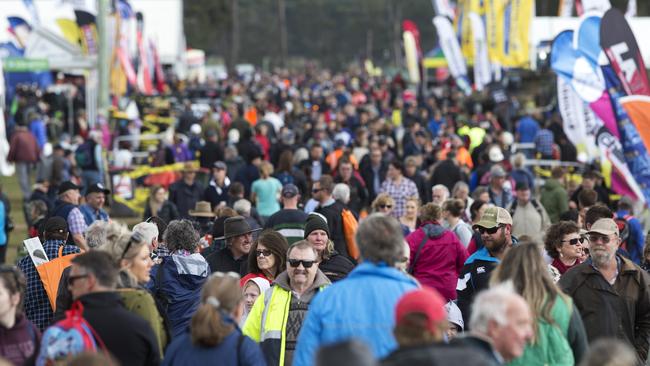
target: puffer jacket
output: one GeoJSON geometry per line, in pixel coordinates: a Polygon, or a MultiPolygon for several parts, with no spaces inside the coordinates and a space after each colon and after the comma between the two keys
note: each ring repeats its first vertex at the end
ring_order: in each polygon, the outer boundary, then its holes
{"type": "Polygon", "coordinates": [[[416,230],[406,237],[410,250],[410,262],[413,269],[412,275],[422,284],[436,289],[447,300],[456,300],[456,286],[458,277],[468,256],[467,250],[453,232],[446,229],[437,222],[425,222],[416,230]],[[427,239],[418,254],[418,250],[426,235],[427,239]]]}
{"type": "Polygon", "coordinates": [[[552,223],[558,222],[561,214],[568,210],[568,206],[569,198],[567,193],[560,183],[560,182],[555,179],[548,179],[545,184],[541,188],[540,202],[545,209],[552,223]]]}

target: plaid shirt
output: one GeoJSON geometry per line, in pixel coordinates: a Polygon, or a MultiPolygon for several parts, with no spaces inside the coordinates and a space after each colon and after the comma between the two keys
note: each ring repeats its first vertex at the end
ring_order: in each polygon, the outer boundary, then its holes
{"type": "Polygon", "coordinates": [[[543,129],[538,131],[535,137],[534,142],[536,147],[536,151],[541,154],[545,157],[549,157],[552,156],[553,152],[554,137],[552,131],[547,129],[543,129]]]}
{"type": "Polygon", "coordinates": [[[415,197],[419,198],[419,195],[417,187],[413,181],[403,176],[398,184],[389,178],[384,181],[381,186],[380,193],[386,193],[390,195],[395,202],[395,206],[392,211],[391,215],[397,218],[404,216],[406,199],[410,197],[415,197]]]}
{"type": "Polygon", "coordinates": [[[87,225],[83,215],[78,207],[74,207],[68,215],[67,220],[68,225],[70,234],[83,234],[87,229],[87,225]]]}
{"type": "MultiPolygon", "coordinates": [[[[37,271],[30,256],[28,254],[19,261],[18,266],[25,276],[27,283],[27,287],[25,295],[24,304],[25,313],[28,319],[32,321],[37,327],[42,330],[51,324],[53,316],[53,312],[47,295],[37,271]]],[[[50,261],[58,257],[58,248],[66,243],[62,240],[49,240],[44,243],[45,252],[50,261]]],[[[75,246],[65,245],[63,249],[63,255],[66,255],[80,252],[79,248],[75,246]]]]}

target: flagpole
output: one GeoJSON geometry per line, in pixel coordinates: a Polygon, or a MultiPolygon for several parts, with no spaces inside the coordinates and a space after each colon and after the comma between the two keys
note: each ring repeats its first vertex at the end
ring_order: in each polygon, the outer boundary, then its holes
{"type": "Polygon", "coordinates": [[[98,38],[98,58],[97,62],[98,66],[98,81],[99,87],[98,93],[97,108],[98,114],[106,118],[109,105],[109,48],[109,38],[107,24],[109,0],[97,0],[98,11],[97,16],[98,38]]]}

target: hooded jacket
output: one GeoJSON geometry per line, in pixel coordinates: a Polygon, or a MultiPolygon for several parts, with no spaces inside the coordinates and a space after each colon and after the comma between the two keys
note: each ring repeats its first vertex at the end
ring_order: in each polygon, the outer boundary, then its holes
{"type": "MultiPolygon", "coordinates": [[[[276,279],[273,286],[258,297],[244,325],[243,334],[260,343],[263,352],[268,365],[285,365],[285,359],[287,348],[287,329],[290,307],[295,293],[291,290],[288,273],[284,271],[276,279]]],[[[312,303],[313,297],[318,291],[323,289],[331,283],[322,272],[318,270],[311,287],[300,297],[301,301],[312,303]]]]}
{"type": "Polygon", "coordinates": [[[410,262],[413,269],[412,275],[422,284],[436,289],[447,301],[456,299],[456,286],[458,277],[468,256],[467,251],[454,233],[446,229],[437,222],[425,222],[415,231],[406,237],[410,250],[410,262]],[[425,237],[428,238],[417,255],[418,250],[425,237]]]}
{"type": "Polygon", "coordinates": [[[568,204],[569,198],[566,191],[556,179],[548,179],[541,188],[540,202],[545,209],[552,223],[558,222],[561,214],[568,210],[568,204]]]}
{"type": "Polygon", "coordinates": [[[0,356],[9,361],[9,364],[18,365],[29,364],[33,363],[38,352],[38,348],[40,344],[41,334],[37,327],[24,316],[21,314],[16,316],[16,322],[13,327],[8,329],[0,325],[0,356]]]}

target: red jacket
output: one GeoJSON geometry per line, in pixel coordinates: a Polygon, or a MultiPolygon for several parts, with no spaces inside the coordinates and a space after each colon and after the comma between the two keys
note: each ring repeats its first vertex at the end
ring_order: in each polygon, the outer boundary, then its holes
{"type": "Polygon", "coordinates": [[[27,163],[35,163],[39,161],[40,151],[35,138],[27,129],[19,128],[11,135],[10,147],[7,159],[8,162],[27,163]]]}
{"type": "Polygon", "coordinates": [[[467,251],[454,233],[442,227],[439,223],[431,222],[425,222],[416,230],[410,234],[406,238],[410,248],[410,262],[413,268],[412,275],[424,285],[434,288],[447,300],[456,300],[456,288],[458,277],[465,262],[468,257],[467,251]],[[425,243],[420,252],[417,261],[413,264],[418,248],[425,237],[425,229],[429,238],[425,243]]]}

